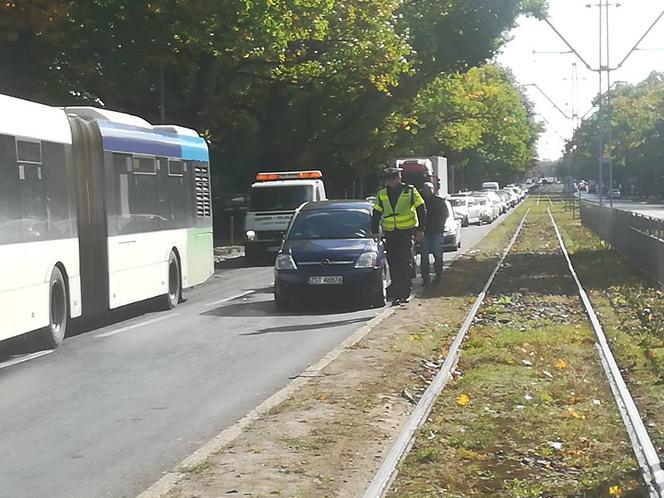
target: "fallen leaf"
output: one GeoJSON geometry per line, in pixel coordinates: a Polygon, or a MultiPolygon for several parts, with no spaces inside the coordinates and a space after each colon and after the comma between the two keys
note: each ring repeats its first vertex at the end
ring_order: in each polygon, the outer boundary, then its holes
{"type": "Polygon", "coordinates": [[[618,497],[622,495],[622,491],[620,487],[616,485],[609,487],[609,495],[614,496],[618,496],[618,497]]]}
{"type": "Polygon", "coordinates": [[[555,363],[555,367],[559,369],[564,369],[568,367],[567,363],[563,360],[562,359],[558,359],[555,363]]]}
{"type": "Polygon", "coordinates": [[[417,401],[407,389],[404,389],[401,394],[401,396],[407,400],[412,404],[417,404],[417,401]]]}
{"type": "Polygon", "coordinates": [[[583,419],[586,417],[575,410],[571,407],[568,407],[566,411],[563,415],[564,416],[568,418],[583,419]]]}
{"type": "Polygon", "coordinates": [[[457,405],[461,407],[464,407],[468,405],[470,401],[470,399],[469,395],[461,393],[458,397],[457,395],[456,401],[457,405]]]}

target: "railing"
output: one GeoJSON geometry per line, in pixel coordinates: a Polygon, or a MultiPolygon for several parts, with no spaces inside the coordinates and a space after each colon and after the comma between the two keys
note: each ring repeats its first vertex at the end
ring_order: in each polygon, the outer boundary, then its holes
{"type": "Polygon", "coordinates": [[[600,206],[589,202],[581,202],[580,210],[583,225],[593,231],[596,235],[615,249],[624,257],[640,267],[645,274],[660,285],[664,285],[664,220],[650,217],[628,211],[607,207],[600,206]]]}

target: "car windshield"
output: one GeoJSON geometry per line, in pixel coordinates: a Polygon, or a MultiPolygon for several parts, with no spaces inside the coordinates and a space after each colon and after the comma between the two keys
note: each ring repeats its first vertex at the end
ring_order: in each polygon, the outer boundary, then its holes
{"type": "Polygon", "coordinates": [[[302,204],[313,200],[313,188],[309,185],[294,185],[290,186],[257,187],[252,189],[249,208],[252,211],[294,210],[302,204]]]}
{"type": "Polygon", "coordinates": [[[338,209],[334,209],[305,211],[299,214],[293,222],[288,238],[293,240],[314,239],[344,239],[367,238],[371,236],[371,214],[369,209],[338,209]]]}
{"type": "Polygon", "coordinates": [[[453,207],[464,206],[466,205],[466,201],[465,199],[453,198],[448,199],[453,207]]]}

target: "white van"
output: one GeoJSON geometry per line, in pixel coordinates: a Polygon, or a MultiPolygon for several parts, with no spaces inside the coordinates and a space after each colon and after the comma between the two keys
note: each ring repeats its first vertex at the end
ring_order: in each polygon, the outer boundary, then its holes
{"type": "Polygon", "coordinates": [[[500,190],[500,187],[498,182],[483,182],[482,186],[482,190],[489,190],[496,191],[500,190]]]}

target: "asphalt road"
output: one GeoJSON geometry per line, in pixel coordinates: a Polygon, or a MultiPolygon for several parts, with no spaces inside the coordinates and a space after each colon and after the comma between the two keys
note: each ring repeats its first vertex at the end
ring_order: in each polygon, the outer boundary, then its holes
{"type": "MultiPolygon", "coordinates": [[[[128,308],[110,317],[105,323],[86,327],[52,353],[18,364],[14,362],[27,359],[26,340],[0,345],[0,497],[132,497],[141,492],[203,444],[249,412],[381,311],[325,308],[286,313],[277,312],[272,301],[272,267],[243,267],[243,259],[227,262],[208,283],[185,293],[186,302],[171,312],[157,312],[144,304],[128,308]]],[[[498,223],[488,226],[463,228],[464,252],[498,223]]],[[[445,258],[448,263],[459,254],[447,253],[445,258]]]]}
{"type": "MultiPolygon", "coordinates": [[[[626,199],[613,199],[613,207],[619,209],[629,211],[656,218],[664,219],[664,204],[651,204],[639,201],[633,201],[626,199]]],[[[596,194],[581,193],[581,199],[598,204],[599,202],[599,196],[596,194]]],[[[609,206],[609,201],[606,195],[603,199],[603,203],[605,206],[609,206]]]]}

